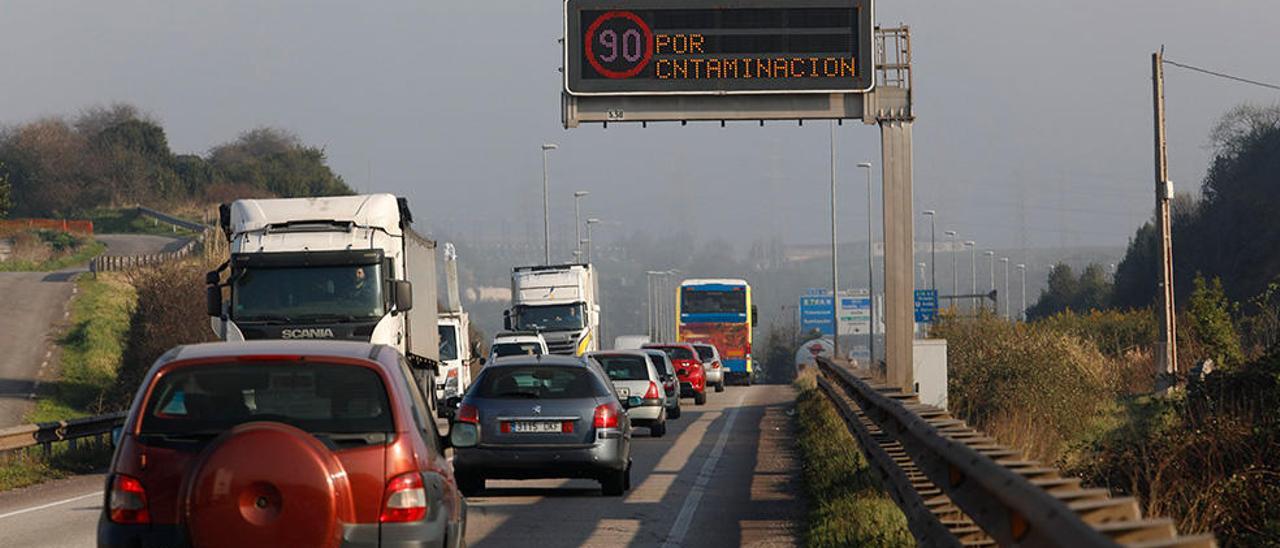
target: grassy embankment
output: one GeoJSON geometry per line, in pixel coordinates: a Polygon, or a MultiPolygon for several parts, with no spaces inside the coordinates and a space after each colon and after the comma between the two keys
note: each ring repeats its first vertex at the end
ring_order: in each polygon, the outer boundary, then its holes
{"type": "MultiPolygon", "coordinates": [[[[94,414],[104,410],[105,399],[116,382],[116,372],[122,357],[136,299],[135,289],[119,275],[103,275],[96,279],[82,277],[78,282],[79,291],[74,302],[67,332],[59,339],[61,368],[59,380],[43,382],[36,407],[28,416],[28,422],[58,421],[94,414]]],[[[93,444],[80,444],[74,452],[65,444],[55,444],[52,456],[47,458],[39,449],[14,452],[0,461],[0,490],[11,489],[97,468],[105,463],[111,451],[107,448],[93,444]]]]}
{"type": "Polygon", "coordinates": [[[886,493],[835,408],[817,388],[814,376],[810,373],[797,379],[797,416],[803,480],[809,504],[808,521],[804,544],[810,547],[841,547],[845,546],[892,547],[914,545],[914,540],[907,528],[906,518],[886,493]]]}
{"type": "Polygon", "coordinates": [[[43,230],[15,232],[1,236],[12,241],[12,255],[5,260],[0,261],[0,272],[37,272],[54,271],[85,264],[91,259],[105,251],[106,246],[95,240],[62,232],[43,230]]]}

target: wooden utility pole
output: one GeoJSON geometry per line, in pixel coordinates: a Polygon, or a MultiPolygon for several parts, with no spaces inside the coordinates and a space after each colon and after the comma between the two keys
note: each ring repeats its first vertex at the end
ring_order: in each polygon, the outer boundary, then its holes
{"type": "Polygon", "coordinates": [[[1157,390],[1164,391],[1176,384],[1177,372],[1176,327],[1171,230],[1171,203],[1173,196],[1172,184],[1168,175],[1163,64],[1163,49],[1159,52],[1153,53],[1152,60],[1155,146],[1156,218],[1159,232],[1160,269],[1158,306],[1160,313],[1160,340],[1157,345],[1156,354],[1158,369],[1157,390]]]}

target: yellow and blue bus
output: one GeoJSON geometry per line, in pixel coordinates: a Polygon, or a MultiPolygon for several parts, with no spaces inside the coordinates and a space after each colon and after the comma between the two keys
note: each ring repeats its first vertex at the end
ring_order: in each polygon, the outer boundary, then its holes
{"type": "Polygon", "coordinates": [[[737,380],[749,385],[752,380],[752,328],[756,322],[756,310],[752,302],[751,287],[744,279],[689,279],[682,282],[676,300],[678,323],[677,327],[678,341],[708,343],[716,346],[720,353],[727,380],[737,380]]]}

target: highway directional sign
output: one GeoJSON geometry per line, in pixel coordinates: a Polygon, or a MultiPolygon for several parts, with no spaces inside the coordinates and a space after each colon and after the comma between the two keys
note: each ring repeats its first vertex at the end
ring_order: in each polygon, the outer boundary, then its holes
{"type": "Polygon", "coordinates": [[[937,290],[916,290],[914,293],[914,303],[915,321],[918,323],[932,323],[936,320],[938,309],[938,294],[937,290]]]}
{"type": "Polygon", "coordinates": [[[800,324],[802,333],[808,333],[816,328],[825,335],[831,335],[834,331],[832,310],[833,306],[833,300],[829,293],[825,295],[811,293],[800,297],[800,324]]]}
{"type": "Polygon", "coordinates": [[[630,95],[793,93],[860,93],[870,91],[874,85],[872,0],[565,0],[565,90],[572,95],[630,95]]]}

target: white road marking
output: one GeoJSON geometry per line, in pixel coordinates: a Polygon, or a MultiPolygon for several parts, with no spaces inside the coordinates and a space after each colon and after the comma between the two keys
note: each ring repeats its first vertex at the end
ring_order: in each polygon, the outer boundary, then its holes
{"type": "Polygon", "coordinates": [[[86,499],[92,497],[99,497],[103,495],[100,491],[86,494],[29,508],[9,512],[0,515],[0,519],[3,519],[45,509],[86,499]]]}
{"type": "Polygon", "coordinates": [[[747,394],[745,390],[727,416],[719,437],[716,443],[702,467],[664,543],[662,548],[677,548],[681,546],[687,533],[693,517],[704,493],[715,472],[715,468],[724,452],[724,449],[737,416],[747,394]]]}

